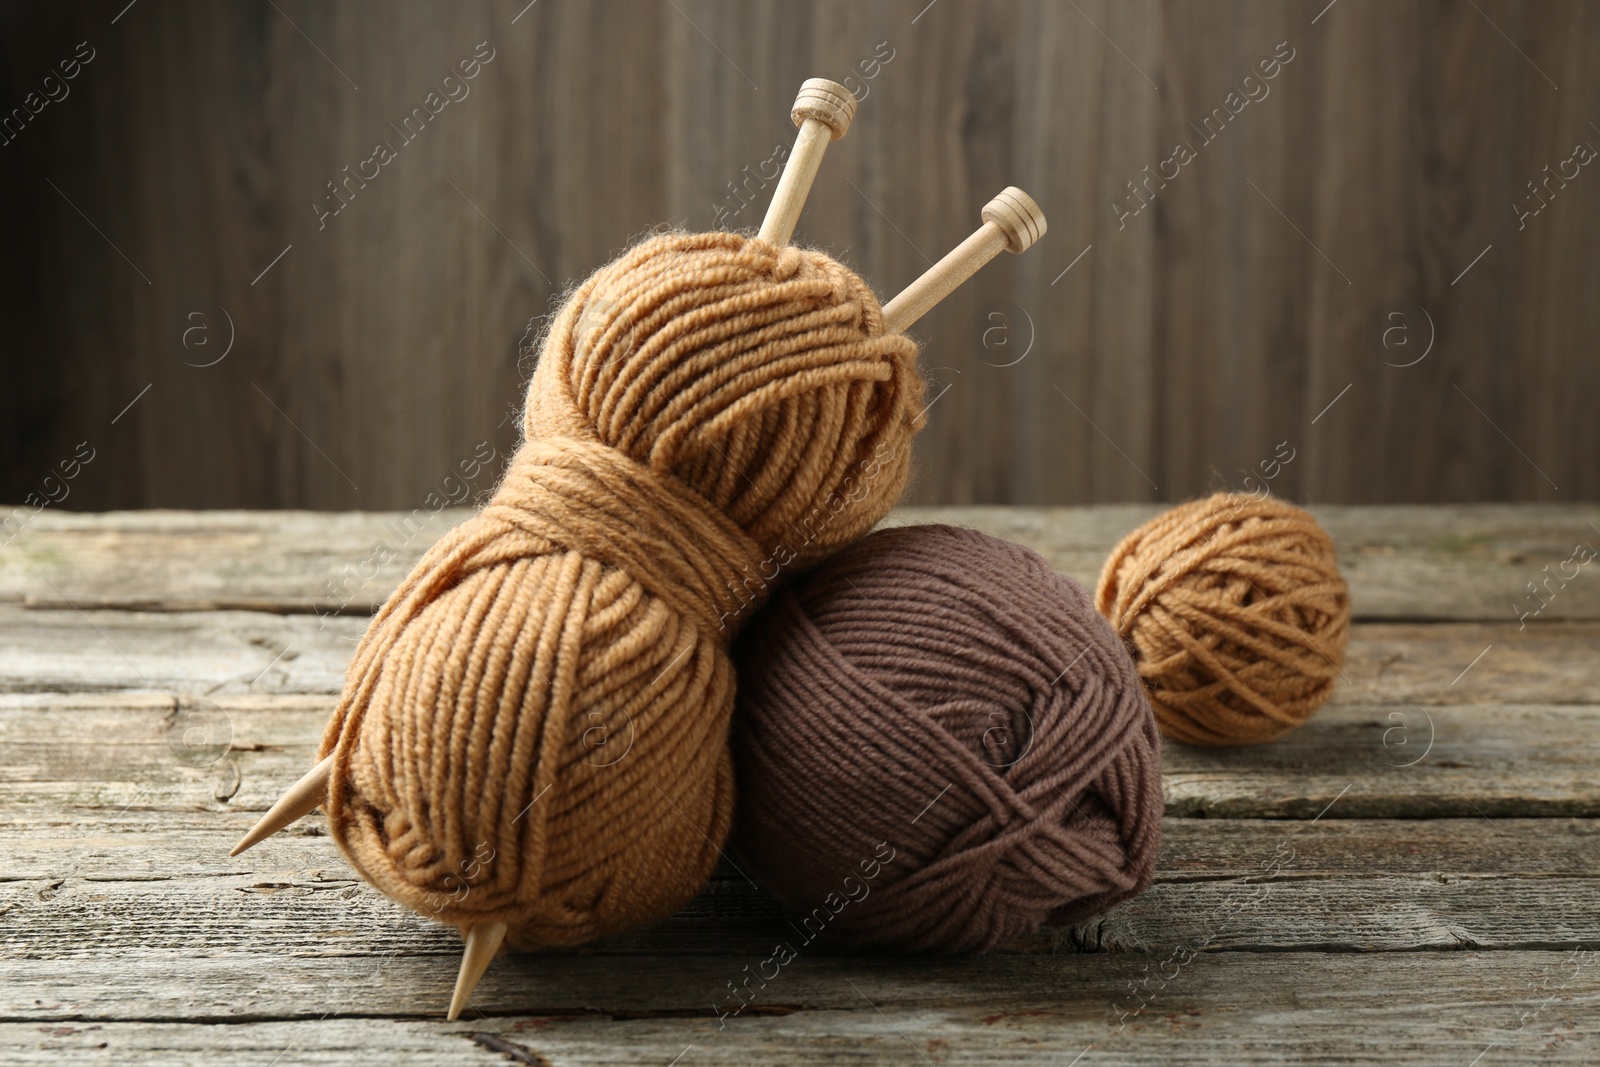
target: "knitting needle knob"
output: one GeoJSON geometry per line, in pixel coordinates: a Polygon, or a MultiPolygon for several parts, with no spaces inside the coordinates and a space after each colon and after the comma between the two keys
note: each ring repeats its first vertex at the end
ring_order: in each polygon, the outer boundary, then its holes
{"type": "Polygon", "coordinates": [[[785,245],[789,242],[828,144],[843,137],[850,127],[858,103],[853,94],[843,86],[827,79],[815,78],[804,81],[791,112],[791,119],[799,131],[758,235],[762,239],[776,245],[785,245]]]}
{"type": "Polygon", "coordinates": [[[1045,217],[1035,200],[1015,186],[1004,189],[981,210],[982,226],[883,307],[888,332],[903,332],[1003,250],[1020,254],[1043,236],[1047,228],[1045,217]]]}

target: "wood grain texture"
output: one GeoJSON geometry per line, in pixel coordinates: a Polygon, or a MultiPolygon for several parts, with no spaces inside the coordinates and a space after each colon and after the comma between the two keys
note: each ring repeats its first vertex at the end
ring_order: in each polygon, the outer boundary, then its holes
{"type": "MultiPolygon", "coordinates": [[[[251,610],[294,614],[339,611],[358,615],[373,612],[433,541],[472,513],[465,509],[425,507],[401,513],[223,512],[125,512],[91,516],[48,510],[38,513],[0,554],[0,603],[20,601],[29,606],[157,610],[251,610]]],[[[1473,505],[1368,508],[1326,505],[1311,509],[1335,541],[1357,619],[1472,619],[1505,623],[1517,633],[1527,611],[1529,623],[1600,618],[1600,578],[1571,561],[1576,546],[1600,546],[1600,506],[1473,505]]],[[[1120,538],[1161,509],[1156,505],[1104,505],[1090,508],[910,507],[895,509],[885,524],[945,522],[972,527],[1040,551],[1056,570],[1093,588],[1104,560],[1120,538]]]]}
{"type": "MultiPolygon", "coordinates": [[[[343,671],[367,622],[358,616],[281,615],[247,611],[155,612],[95,609],[34,610],[0,603],[0,692],[163,690],[208,695],[245,692],[338,694],[343,671]]],[[[1476,703],[1543,703],[1589,705],[1600,703],[1600,680],[1594,669],[1594,649],[1600,642],[1600,621],[1537,623],[1520,632],[1505,623],[1366,623],[1354,625],[1332,705],[1414,703],[1431,706],[1476,703]]]]}
{"type": "MultiPolygon", "coordinates": [[[[1591,770],[1600,760],[1600,709],[1593,705],[1475,705],[1430,707],[1410,704],[1329,706],[1305,727],[1276,745],[1221,752],[1166,743],[1163,768],[1168,811],[1175,815],[1311,819],[1338,799],[1340,816],[1600,815],[1600,786],[1591,770]]],[[[19,761],[0,782],[0,793],[15,810],[60,804],[113,811],[132,805],[174,812],[201,808],[239,812],[236,836],[315,762],[315,747],[335,699],[334,694],[256,695],[240,685],[214,692],[98,694],[19,693],[0,696],[0,738],[13,748],[19,761]]]]}
{"type": "MultiPolygon", "coordinates": [[[[1590,818],[1447,818],[1429,819],[1347,818],[1336,810],[1318,822],[1235,817],[1204,820],[1169,815],[1164,821],[1156,884],[1262,879],[1265,860],[1278,856],[1284,880],[1309,878],[1346,881],[1378,876],[1441,879],[1483,878],[1487,867],[1515,879],[1597,878],[1596,849],[1600,849],[1600,823],[1590,818]],[[1280,843],[1294,850],[1291,859],[1280,843]]],[[[244,857],[227,854],[244,820],[236,810],[221,807],[137,804],[105,810],[64,795],[50,810],[0,809],[0,882],[129,882],[269,876],[283,882],[355,882],[356,876],[324,833],[325,824],[318,815],[309,816],[303,828],[270,838],[244,857]]],[[[722,863],[712,877],[719,883],[750,888],[734,866],[722,863]]],[[[27,757],[13,757],[8,775],[27,757]]],[[[170,764],[167,773],[177,778],[182,772],[170,764]]]]}
{"type": "Polygon", "coordinates": [[[81,40],[98,50],[61,102],[48,105],[0,152],[0,193],[8,214],[0,299],[15,360],[0,398],[0,500],[21,501],[84,439],[101,455],[73,484],[67,506],[414,508],[482,441],[509,448],[531,341],[562,291],[656,224],[755,229],[771,195],[794,90],[810,75],[840,79],[863,97],[851,135],[831,150],[800,222],[799,239],[839,254],[888,297],[969,232],[981,205],[1007,183],[1030,190],[1053,222],[1038,249],[993,263],[915,327],[938,401],[918,448],[914,501],[946,504],[1174,500],[1241,481],[1285,441],[1297,451],[1273,489],[1295,499],[1342,502],[1593,499],[1600,495],[1600,423],[1589,416],[1600,364],[1588,357],[1600,316],[1586,284],[1600,230],[1600,179],[1552,180],[1538,215],[1519,220],[1514,203],[1539,204],[1527,186],[1599,136],[1590,104],[1600,90],[1600,10],[1582,0],[1483,0],[1475,5],[1144,0],[886,0],[882,3],[672,0],[426,5],[177,2],[134,7],[13,5],[0,16],[0,107],[16,107],[81,40]],[[314,209],[482,41],[496,58],[331,219],[314,209]],[[1147,177],[1182,143],[1195,154],[1169,179],[1147,177]],[[1243,82],[1280,49],[1293,56],[1269,81],[1243,82]]]}
{"type": "MultiPolygon", "coordinates": [[[[14,1063],[387,1062],[1072,1063],[1169,1064],[1594,1062],[1600,989],[1600,692],[1600,622],[1583,575],[1523,627],[1488,610],[1505,585],[1559,552],[1593,508],[1322,508],[1358,597],[1373,605],[1355,628],[1336,699],[1284,740],[1245,750],[1162,749],[1167,812],[1155,883],[1146,893],[1082,924],[1049,926],[982,959],[917,960],[812,942],[735,1016],[733,988],[795,932],[790,916],[729,859],[690,905],[663,923],[572,952],[498,957],[461,1025],[440,1023],[460,947],[456,933],[391,903],[354,875],[315,814],[239,858],[225,854],[241,832],[309,765],[368,606],[459,512],[434,515],[385,564],[362,564],[400,518],[391,514],[43,514],[0,555],[0,1059],[14,1063]],[[324,582],[356,573],[331,599],[324,582]]],[[[1035,546],[1059,569],[1089,579],[1111,542],[1152,510],[1145,505],[1081,510],[907,509],[893,521],[964,521],[1035,546]]]]}
{"type": "MultiPolygon", "coordinates": [[[[1321,710],[1305,727],[1274,745],[1237,750],[1213,750],[1163,743],[1164,791],[1170,816],[1312,819],[1331,809],[1335,817],[1600,816],[1600,785],[1592,769],[1600,763],[1600,708],[1594,704],[1425,706],[1411,704],[1337,705],[1321,710]]],[[[229,814],[234,840],[309,768],[336,695],[254,693],[237,684],[210,693],[27,693],[0,694],[0,735],[15,759],[0,779],[0,795],[10,809],[40,818],[63,807],[112,814],[132,808],[178,814],[200,810],[229,814]]]]}
{"type": "MultiPolygon", "coordinates": [[[[1184,944],[1196,951],[1394,952],[1439,949],[1521,950],[1600,946],[1600,838],[1595,820],[1564,821],[1550,828],[1531,821],[1474,818],[1435,825],[1385,821],[1312,829],[1270,821],[1236,821],[1221,848],[1195,820],[1167,820],[1173,838],[1163,843],[1162,873],[1146,894],[1076,926],[1052,926],[1002,947],[1007,953],[1166,953],[1184,944]],[[1537,846],[1517,834],[1552,838],[1537,846]]],[[[176,823],[163,831],[79,840],[72,856],[40,850],[50,840],[38,833],[0,853],[0,910],[8,919],[0,946],[6,958],[25,961],[117,959],[130,966],[188,956],[263,956],[347,959],[353,969],[375,957],[450,956],[460,948],[456,931],[398,906],[358,878],[326,838],[299,836],[274,841],[272,852],[255,859],[218,860],[232,843],[217,827],[184,833],[176,823]],[[8,877],[23,864],[36,864],[26,877],[8,877]]],[[[547,957],[761,956],[777,941],[792,941],[808,955],[860,954],[807,936],[778,902],[727,865],[692,902],[655,926],[547,957]]]]}
{"type": "MultiPolygon", "coordinates": [[[[456,1025],[404,1013],[370,1018],[342,980],[355,975],[334,960],[261,958],[253,974],[236,958],[196,959],[150,968],[151,1004],[161,1003],[173,1021],[128,1022],[109,1017],[127,991],[109,972],[38,967],[38,1004],[0,1027],[0,1042],[15,1063],[59,1063],[64,1051],[83,1063],[210,1063],[223,1054],[232,1062],[268,1065],[292,1050],[296,1062],[327,1063],[369,1058],[398,1063],[504,1063],[471,1036],[499,1037],[526,1050],[524,1063],[669,1063],[692,1047],[700,1063],[1066,1063],[1092,1045],[1098,1062],[1113,1064],[1382,1064],[1398,1062],[1457,1067],[1494,1046],[1505,1062],[1591,1063],[1600,995],[1594,964],[1564,953],[1263,954],[1231,952],[1194,960],[1135,1016],[1132,988],[1150,962],[1144,956],[998,957],[936,962],[800,958],[742,1015],[721,1022],[711,1007],[729,1000],[724,983],[741,976],[749,959],[644,959],[624,969],[603,960],[559,962],[521,956],[495,963],[479,988],[481,1010],[456,1025]]],[[[425,1003],[447,998],[453,970],[447,960],[370,960],[364,986],[413,989],[425,1003]]]]}

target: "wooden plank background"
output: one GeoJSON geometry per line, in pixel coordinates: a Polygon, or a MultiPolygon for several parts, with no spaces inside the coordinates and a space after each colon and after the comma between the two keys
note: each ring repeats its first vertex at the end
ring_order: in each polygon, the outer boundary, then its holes
{"type": "MultiPolygon", "coordinates": [[[[724,0],[499,0],[430,4],[106,0],[84,5],[8,5],[0,14],[0,108],[20,107],[81,41],[94,51],[68,89],[0,143],[6,384],[0,391],[0,500],[21,501],[85,440],[97,457],[71,484],[63,507],[415,508],[483,440],[505,451],[528,360],[518,353],[566,287],[660,221],[702,229],[793,135],[786,110],[805,76],[853,77],[865,96],[850,136],[830,150],[798,236],[847,259],[887,297],[968,232],[983,201],[1009,182],[1034,192],[1052,226],[1036,251],[997,263],[915,328],[940,399],[921,443],[915,503],[1167,501],[1241,482],[1284,443],[1295,451],[1272,488],[1294,499],[1340,502],[1594,499],[1600,492],[1595,248],[1600,246],[1600,178],[1587,166],[1520,223],[1514,204],[1539,205],[1527,184],[1600,139],[1600,7],[1580,0],[1273,0],[905,0],[735,3],[724,0]],[[494,52],[481,74],[321,229],[313,205],[482,41],[494,52]],[[1183,141],[1198,154],[1135,215],[1128,186],[1183,141]],[[1255,95],[1209,144],[1194,129],[1241,87],[1255,95]],[[1293,53],[1270,82],[1242,84],[1262,60],[1293,53]]],[[[753,203],[719,224],[755,227],[771,191],[751,179],[753,203]]]]}

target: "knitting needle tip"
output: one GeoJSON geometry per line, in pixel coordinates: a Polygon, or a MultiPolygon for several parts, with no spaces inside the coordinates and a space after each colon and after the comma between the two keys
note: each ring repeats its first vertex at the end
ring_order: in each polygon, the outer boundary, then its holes
{"type": "Polygon", "coordinates": [[[329,755],[289,789],[230,851],[230,856],[236,856],[312,811],[324,802],[332,769],[333,756],[329,755]]]}
{"type": "Polygon", "coordinates": [[[472,993],[491,961],[502,945],[508,930],[508,925],[502,922],[477,923],[464,930],[465,946],[447,1018],[448,1022],[456,1020],[464,1009],[472,993]]]}

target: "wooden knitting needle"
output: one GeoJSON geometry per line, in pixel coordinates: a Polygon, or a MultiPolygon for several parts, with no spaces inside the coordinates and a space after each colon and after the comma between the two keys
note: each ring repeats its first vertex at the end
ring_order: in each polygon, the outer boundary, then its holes
{"type": "Polygon", "coordinates": [[[903,332],[1003,250],[1020,254],[1045,234],[1047,226],[1043,212],[1030,196],[1017,187],[1007,187],[982,209],[983,225],[937,263],[886,304],[883,309],[887,329],[891,332],[903,332]]]}
{"type": "MultiPolygon", "coordinates": [[[[230,855],[237,855],[313,810],[325,800],[333,762],[331,755],[319,763],[284,794],[231,851],[230,855]]],[[[479,923],[461,929],[465,948],[448,1016],[453,1021],[459,1016],[490,962],[501,947],[508,930],[507,923],[479,923]]]]}
{"type": "Polygon", "coordinates": [[[463,927],[465,947],[447,1018],[450,1022],[457,1019],[489,964],[500,948],[508,932],[508,924],[501,922],[489,922],[463,927]]]}
{"type": "Polygon", "coordinates": [[[284,794],[234,847],[229,855],[236,856],[312,811],[325,800],[334,757],[330,755],[321,761],[284,794]]]}
{"type": "Polygon", "coordinates": [[[775,245],[786,245],[790,240],[828,143],[843,137],[851,124],[857,103],[853,94],[843,86],[827,79],[815,78],[804,81],[791,112],[791,118],[799,132],[757,236],[775,245]]]}

